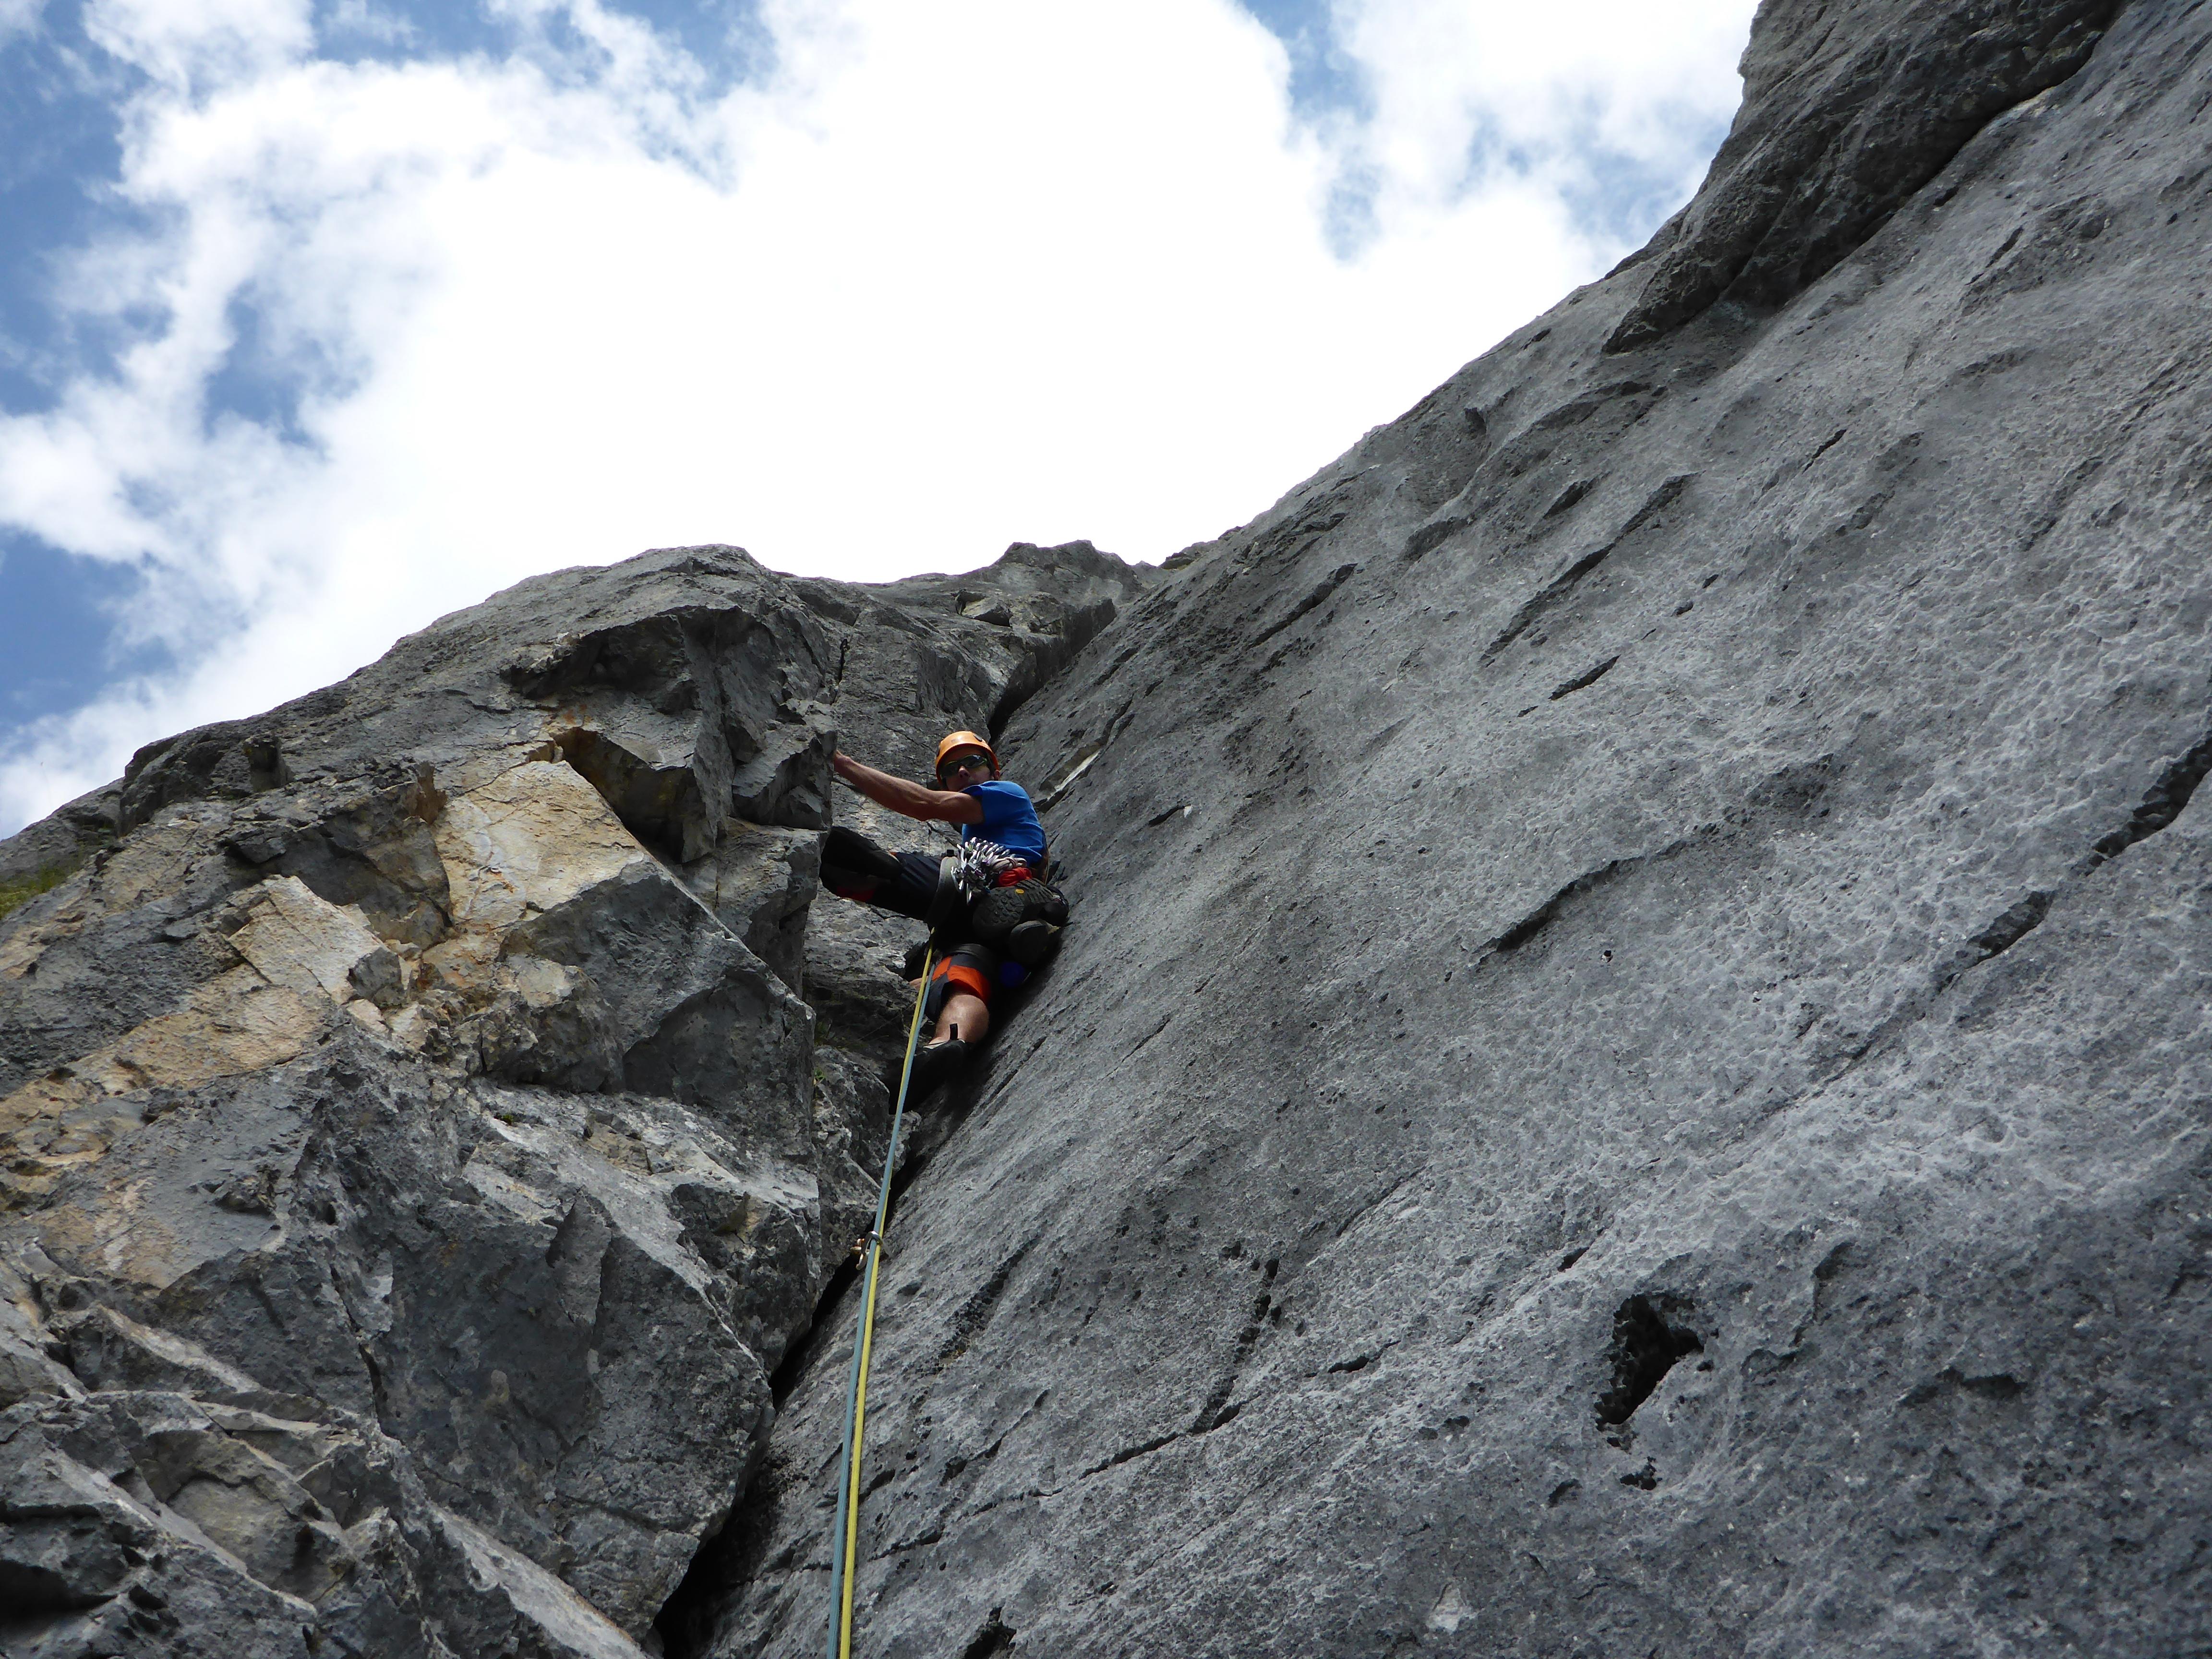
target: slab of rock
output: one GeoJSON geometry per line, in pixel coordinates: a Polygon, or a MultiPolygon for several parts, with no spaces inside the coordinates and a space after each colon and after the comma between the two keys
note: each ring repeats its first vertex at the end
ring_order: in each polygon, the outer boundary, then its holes
{"type": "Polygon", "coordinates": [[[726,822],[714,854],[681,870],[680,879],[795,993],[803,992],[807,922],[820,875],[820,837],[808,832],[781,830],[732,820],[726,822]]]}
{"type": "MultiPolygon", "coordinates": [[[[1860,3],[1763,9],[1737,138],[1651,256],[1569,297],[1244,528],[1191,551],[1006,726],[1012,770],[1043,783],[1080,921],[1036,1001],[933,1122],[957,1125],[908,1173],[875,1351],[855,1619],[864,1650],[896,1654],[2159,1654],[2212,1644],[2205,1378],[2212,1352],[2206,1102],[2212,1101],[2212,573],[2205,561],[2212,319],[2203,301],[2212,15],[2179,5],[1948,7],[1860,3]]],[[[793,1380],[765,1463],[727,1533],[696,1650],[732,1657],[820,1650],[851,1296],[793,1380]]]]}

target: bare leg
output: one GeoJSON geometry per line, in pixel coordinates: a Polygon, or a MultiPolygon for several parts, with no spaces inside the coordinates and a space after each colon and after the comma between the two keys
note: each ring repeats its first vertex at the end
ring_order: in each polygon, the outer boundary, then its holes
{"type": "Polygon", "coordinates": [[[957,1037],[971,1046],[981,1042],[991,1025],[987,1006],[981,999],[964,992],[957,992],[949,997],[938,1020],[931,1045],[957,1037]]]}

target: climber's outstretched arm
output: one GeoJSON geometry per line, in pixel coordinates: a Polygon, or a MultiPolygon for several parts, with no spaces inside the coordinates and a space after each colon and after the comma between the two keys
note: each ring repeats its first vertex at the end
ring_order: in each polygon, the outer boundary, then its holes
{"type": "Polygon", "coordinates": [[[837,776],[850,787],[881,805],[910,817],[970,825],[983,822],[983,803],[975,796],[955,791],[932,789],[878,770],[839,753],[833,756],[832,764],[837,776]]]}

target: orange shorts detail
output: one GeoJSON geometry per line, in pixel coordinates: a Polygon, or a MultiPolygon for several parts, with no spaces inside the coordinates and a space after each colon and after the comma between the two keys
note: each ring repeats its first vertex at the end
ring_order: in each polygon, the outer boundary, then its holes
{"type": "Polygon", "coordinates": [[[933,973],[933,980],[945,981],[988,1003],[991,989],[988,980],[981,971],[968,964],[946,960],[939,963],[933,973]]]}

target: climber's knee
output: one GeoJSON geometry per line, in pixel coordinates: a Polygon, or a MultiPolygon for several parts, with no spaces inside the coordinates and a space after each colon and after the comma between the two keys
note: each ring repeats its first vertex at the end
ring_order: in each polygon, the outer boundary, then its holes
{"type": "Polygon", "coordinates": [[[901,872],[895,859],[868,839],[842,825],[829,830],[821,845],[820,880],[823,885],[842,896],[867,902],[885,882],[895,882],[901,872]]]}
{"type": "Polygon", "coordinates": [[[991,1023],[988,1006],[981,999],[965,991],[956,991],[947,998],[933,1030],[933,1041],[940,1042],[956,1038],[973,1047],[981,1042],[988,1033],[991,1023]]]}
{"type": "Polygon", "coordinates": [[[920,853],[893,854],[842,824],[827,831],[821,844],[821,884],[842,896],[920,920],[930,920],[939,889],[939,860],[920,853]]]}

